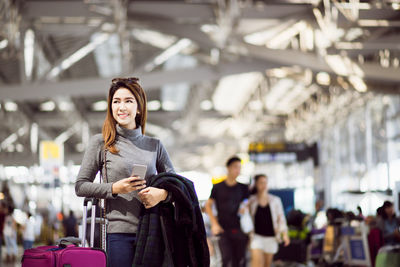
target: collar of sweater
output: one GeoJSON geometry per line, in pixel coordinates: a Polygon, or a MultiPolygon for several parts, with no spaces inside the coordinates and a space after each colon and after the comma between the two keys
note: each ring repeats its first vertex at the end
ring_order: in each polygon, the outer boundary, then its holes
{"type": "Polygon", "coordinates": [[[117,123],[116,128],[118,135],[122,136],[132,141],[133,141],[143,136],[142,134],[141,127],[142,126],[140,126],[135,129],[128,129],[123,127],[118,124],[117,123]]]}

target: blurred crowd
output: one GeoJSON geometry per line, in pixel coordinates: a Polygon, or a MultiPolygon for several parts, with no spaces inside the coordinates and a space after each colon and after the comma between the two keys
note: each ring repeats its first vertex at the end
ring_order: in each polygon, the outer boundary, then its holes
{"type": "MultiPolygon", "coordinates": [[[[340,210],[336,208],[325,208],[322,200],[316,202],[314,214],[306,214],[300,210],[294,208],[285,215],[286,232],[290,243],[285,244],[284,239],[279,243],[276,251],[266,252],[273,255],[273,266],[289,266],[286,262],[293,262],[306,265],[311,262],[316,266],[327,266],[326,264],[341,258],[326,257],[327,251],[326,231],[331,226],[335,228],[335,239],[329,252],[331,255],[336,254],[340,247],[340,230],[345,226],[351,226],[357,229],[363,226],[367,239],[371,265],[374,266],[376,258],[380,249],[385,246],[400,245],[400,221],[396,216],[393,203],[389,201],[385,201],[382,206],[378,208],[374,216],[365,216],[359,206],[356,212],[340,210]],[[318,234],[320,238],[315,238],[318,234]]],[[[24,210],[16,209],[11,195],[8,191],[7,186],[3,186],[4,197],[0,202],[0,232],[2,244],[0,251],[0,256],[3,262],[12,262],[19,261],[20,252],[19,247],[26,249],[40,245],[55,245],[59,238],[69,236],[79,237],[78,227],[81,215],[77,218],[72,210],[64,214],[60,212],[51,212],[51,207],[46,211],[31,213],[28,208],[24,210]],[[25,219],[16,220],[17,217],[25,219]]],[[[206,203],[202,203],[204,223],[206,227],[212,266],[236,266],[224,263],[224,256],[221,252],[221,242],[222,235],[213,231],[213,224],[205,207],[206,203]]],[[[244,233],[249,237],[244,240],[243,252],[247,260],[241,266],[246,266],[256,254],[249,251],[257,250],[257,243],[253,244],[255,228],[253,224],[252,233],[244,233]]],[[[249,194],[244,194],[244,198],[250,198],[255,186],[254,181],[252,187],[247,187],[249,194]]],[[[244,205],[240,204],[235,212],[240,220],[243,212],[238,209],[244,205]]],[[[217,203],[213,203],[212,210],[218,219],[217,203]]],[[[221,204],[220,209],[227,209],[228,201],[225,206],[221,204]]],[[[253,261],[252,266],[267,266],[265,265],[258,265],[253,261]]],[[[260,243],[270,247],[271,243],[260,243]]],[[[217,200],[218,196],[214,193],[213,197],[217,200]]],[[[95,244],[100,247],[98,240],[95,244]]],[[[240,225],[240,232],[244,225],[240,225]]],[[[222,221],[221,225],[227,227],[222,221]]],[[[239,202],[244,202],[241,198],[239,202]]]]}

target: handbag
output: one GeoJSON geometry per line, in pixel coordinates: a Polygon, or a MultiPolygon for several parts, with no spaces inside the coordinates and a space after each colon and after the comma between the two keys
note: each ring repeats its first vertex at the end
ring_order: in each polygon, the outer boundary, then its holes
{"type": "Polygon", "coordinates": [[[251,217],[250,213],[247,208],[244,213],[245,214],[241,214],[240,219],[240,225],[241,229],[244,233],[248,234],[253,231],[254,231],[254,226],[253,221],[251,217]]]}

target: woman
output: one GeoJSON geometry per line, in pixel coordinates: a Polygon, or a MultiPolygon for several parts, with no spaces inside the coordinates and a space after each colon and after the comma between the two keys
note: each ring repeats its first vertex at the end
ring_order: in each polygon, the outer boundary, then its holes
{"type": "Polygon", "coordinates": [[[394,210],[394,208],[393,203],[389,201],[385,201],[382,207],[381,217],[379,221],[378,222],[379,227],[383,236],[384,244],[387,245],[395,245],[400,243],[400,234],[399,229],[400,225],[399,221],[396,217],[394,210]]]}
{"type": "Polygon", "coordinates": [[[287,226],[282,203],[279,197],[269,194],[268,191],[267,176],[261,174],[255,176],[255,185],[248,203],[254,224],[254,232],[252,236],[250,245],[251,253],[251,267],[258,267],[263,266],[267,267],[271,266],[273,256],[278,250],[278,244],[283,238],[284,245],[287,246],[290,242],[287,231],[287,226]]]}
{"type": "Polygon", "coordinates": [[[93,136],[83,158],[81,166],[75,186],[76,194],[81,197],[106,198],[106,215],[109,222],[107,232],[107,250],[109,266],[131,267],[134,255],[134,245],[138,228],[139,216],[142,205],[147,209],[151,208],[163,201],[168,201],[168,194],[166,190],[153,187],[146,187],[146,179],[158,173],[167,172],[175,172],[166,150],[159,140],[144,135],[147,115],[146,100],[145,92],[139,84],[137,78],[115,78],[109,89],[107,114],[103,125],[102,134],[93,136]],[[144,177],[132,176],[133,164],[147,165],[147,171],[144,177]],[[102,171],[103,177],[106,172],[107,181],[100,183],[92,183],[98,171],[102,171]]]}
{"type": "Polygon", "coordinates": [[[14,209],[13,207],[9,205],[6,210],[6,215],[4,223],[3,234],[5,242],[6,248],[6,262],[14,262],[16,259],[18,251],[17,242],[17,230],[16,223],[13,217],[13,213],[14,209]]]}

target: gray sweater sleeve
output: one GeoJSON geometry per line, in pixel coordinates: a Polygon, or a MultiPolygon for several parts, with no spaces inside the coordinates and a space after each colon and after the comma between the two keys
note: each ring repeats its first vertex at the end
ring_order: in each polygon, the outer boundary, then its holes
{"type": "Polygon", "coordinates": [[[158,173],[169,172],[175,173],[172,163],[169,157],[168,153],[165,148],[161,142],[162,141],[158,141],[157,156],[156,168],[158,173]]]}
{"type": "Polygon", "coordinates": [[[99,133],[98,135],[93,136],[86,151],[85,152],[75,185],[75,191],[78,197],[84,197],[107,198],[116,198],[112,194],[112,183],[93,183],[97,173],[103,166],[103,158],[102,154],[104,141],[102,137],[99,133]]]}

